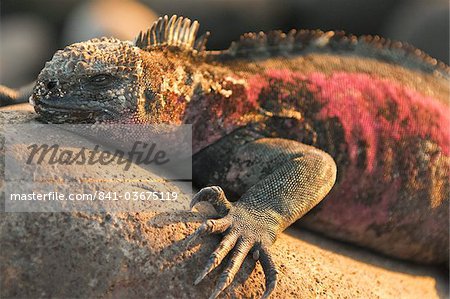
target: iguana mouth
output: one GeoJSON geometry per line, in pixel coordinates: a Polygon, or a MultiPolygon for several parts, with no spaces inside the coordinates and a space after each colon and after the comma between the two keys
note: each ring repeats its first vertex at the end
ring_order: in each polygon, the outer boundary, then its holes
{"type": "Polygon", "coordinates": [[[79,104],[79,101],[76,101],[73,99],[65,97],[64,98],[56,97],[51,97],[49,98],[40,98],[35,100],[35,103],[34,101],[35,106],[43,108],[44,110],[67,111],[67,112],[72,111],[93,111],[97,109],[93,108],[88,108],[84,107],[79,104]]]}
{"type": "Polygon", "coordinates": [[[34,110],[40,115],[40,119],[52,123],[72,122],[81,123],[92,123],[116,116],[116,113],[113,112],[106,109],[101,109],[81,106],[78,101],[72,101],[68,98],[41,98],[34,101],[34,110]]]}

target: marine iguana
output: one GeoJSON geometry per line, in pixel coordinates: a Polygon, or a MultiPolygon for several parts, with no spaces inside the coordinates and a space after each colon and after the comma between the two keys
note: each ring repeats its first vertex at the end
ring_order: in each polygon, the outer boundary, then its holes
{"type": "Polygon", "coordinates": [[[134,42],[104,38],[73,44],[57,52],[40,73],[30,100],[42,121],[52,123],[150,123],[193,124],[193,175],[195,184],[204,188],[194,196],[192,204],[209,200],[218,211],[220,218],[206,220],[193,236],[205,233],[223,233],[224,237],[195,282],[198,283],[230,253],[230,258],[211,297],[215,297],[229,285],[250,250],[260,262],[266,276],[266,289],[263,297],[268,297],[275,287],[277,279],[277,266],[270,253],[270,247],[280,232],[318,205],[302,219],[303,225],[332,237],[352,242],[392,256],[424,263],[448,262],[449,164],[450,149],[449,67],[409,45],[369,36],[357,37],[340,32],[324,32],[317,30],[293,30],[289,32],[247,33],[225,51],[206,51],[207,34],[197,39],[198,22],[176,16],[160,18],[147,32],[141,32],[134,42]]]}

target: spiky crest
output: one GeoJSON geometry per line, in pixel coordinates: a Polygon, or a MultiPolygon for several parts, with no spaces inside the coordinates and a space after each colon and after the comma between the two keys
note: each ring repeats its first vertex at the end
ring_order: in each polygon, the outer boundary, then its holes
{"type": "Polygon", "coordinates": [[[398,64],[409,68],[418,69],[427,72],[438,72],[447,76],[450,76],[450,68],[446,64],[431,57],[421,50],[403,42],[393,41],[377,36],[369,36],[367,35],[358,37],[341,31],[331,31],[325,32],[318,30],[291,30],[287,34],[279,30],[266,33],[261,32],[257,33],[247,33],[241,36],[239,41],[233,42],[227,50],[211,52],[213,59],[223,60],[236,59],[260,59],[279,56],[285,56],[304,55],[310,53],[331,53],[347,55],[354,55],[382,60],[398,64]]]}
{"type": "Polygon", "coordinates": [[[134,45],[146,51],[150,51],[153,49],[161,47],[173,47],[185,51],[195,53],[204,52],[206,43],[209,36],[209,31],[197,39],[197,35],[199,24],[196,20],[192,22],[189,18],[179,17],[174,15],[170,18],[166,15],[154,22],[150,29],[145,32],[141,31],[137,37],[134,45]]]}
{"type": "Polygon", "coordinates": [[[166,15],[161,17],[145,32],[140,32],[135,42],[136,46],[144,50],[149,51],[162,47],[174,48],[195,54],[201,53],[206,54],[211,60],[256,59],[261,59],[280,56],[304,55],[310,53],[330,53],[346,55],[353,55],[381,60],[401,65],[405,67],[432,73],[436,72],[450,77],[450,67],[444,63],[433,58],[421,50],[403,42],[393,41],[377,36],[371,36],[367,35],[358,37],[341,31],[332,31],[324,32],[320,30],[292,30],[287,33],[278,30],[274,31],[254,33],[247,33],[241,36],[239,41],[232,43],[228,49],[221,51],[206,51],[205,46],[209,35],[209,31],[197,39],[199,23],[183,17],[174,15],[170,18],[166,15]]]}

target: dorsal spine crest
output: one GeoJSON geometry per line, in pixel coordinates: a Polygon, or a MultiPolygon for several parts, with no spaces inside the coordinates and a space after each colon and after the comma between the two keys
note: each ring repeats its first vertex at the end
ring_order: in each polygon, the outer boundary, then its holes
{"type": "Polygon", "coordinates": [[[204,51],[206,42],[209,35],[209,31],[197,39],[197,33],[199,28],[199,24],[196,20],[192,22],[189,18],[179,17],[173,15],[170,19],[166,14],[164,17],[160,17],[157,21],[155,21],[151,28],[144,32],[141,31],[135,41],[135,45],[140,48],[147,51],[162,47],[173,47],[185,51],[196,53],[204,51]]]}

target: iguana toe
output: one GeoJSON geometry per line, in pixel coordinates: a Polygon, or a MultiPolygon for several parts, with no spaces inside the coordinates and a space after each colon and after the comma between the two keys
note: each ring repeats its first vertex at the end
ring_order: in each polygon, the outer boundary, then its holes
{"type": "Polygon", "coordinates": [[[208,201],[216,210],[219,216],[223,217],[228,214],[231,207],[231,204],[226,197],[221,187],[217,186],[212,186],[210,187],[206,187],[201,189],[193,198],[191,202],[190,207],[191,208],[196,204],[202,201],[208,201]]]}
{"type": "MultiPolygon", "coordinates": [[[[253,243],[248,241],[241,237],[239,237],[231,253],[231,255],[227,265],[220,276],[217,283],[214,291],[210,298],[216,298],[233,280],[235,276],[239,270],[245,258],[254,245],[253,243]]],[[[223,243],[227,240],[225,239],[221,242],[223,243]]]]}
{"type": "Polygon", "coordinates": [[[221,233],[225,231],[231,224],[231,223],[230,219],[224,218],[220,218],[222,219],[209,219],[202,224],[187,240],[188,244],[189,245],[201,235],[208,233],[221,233]]]}
{"type": "Polygon", "coordinates": [[[276,286],[278,278],[278,270],[274,261],[273,260],[272,256],[269,251],[268,248],[262,247],[259,254],[259,260],[262,266],[265,276],[266,280],[265,285],[265,291],[261,299],[264,299],[269,298],[270,295],[274,290],[276,286]]]}
{"type": "Polygon", "coordinates": [[[196,280],[194,284],[198,284],[206,275],[220,264],[225,256],[232,250],[238,240],[238,236],[235,234],[226,234],[224,238],[221,242],[217,248],[211,255],[204,269],[200,274],[196,280]]]}

